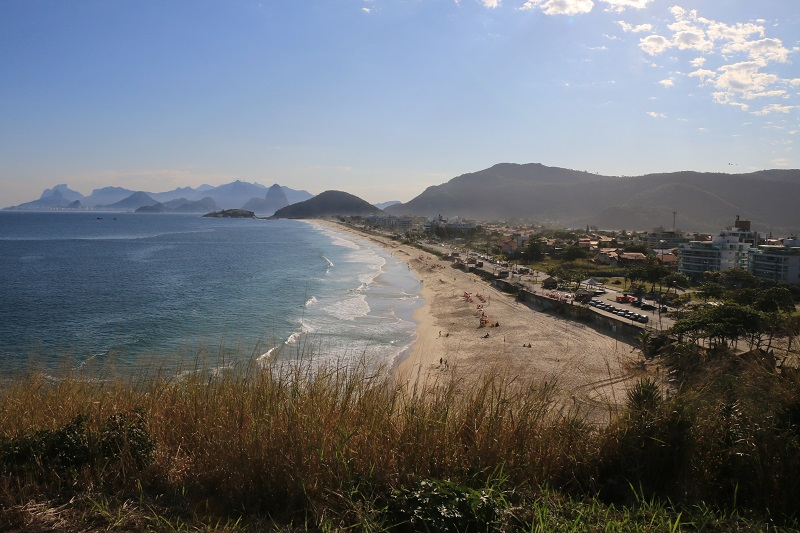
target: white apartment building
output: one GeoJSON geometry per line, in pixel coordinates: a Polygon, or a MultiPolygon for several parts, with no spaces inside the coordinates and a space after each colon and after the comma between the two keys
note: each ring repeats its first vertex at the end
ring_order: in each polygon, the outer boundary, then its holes
{"type": "Polygon", "coordinates": [[[755,250],[758,244],[758,233],[750,230],[750,221],[741,220],[737,217],[735,225],[724,230],[710,241],[690,241],[679,246],[679,271],[687,276],[697,278],[707,271],[723,270],[735,268],[749,270],[749,260],[751,250],[755,250]]]}
{"type": "Polygon", "coordinates": [[[800,283],[800,241],[793,237],[783,241],[783,245],[760,245],[755,249],[751,251],[749,260],[751,272],[758,278],[777,282],[800,283]]]}

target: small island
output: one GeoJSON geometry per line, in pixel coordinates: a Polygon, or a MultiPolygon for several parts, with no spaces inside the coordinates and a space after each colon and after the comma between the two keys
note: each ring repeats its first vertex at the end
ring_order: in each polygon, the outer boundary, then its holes
{"type": "Polygon", "coordinates": [[[241,209],[226,209],[228,210],[215,211],[206,214],[202,217],[223,218],[257,218],[254,212],[252,211],[241,209]]]}

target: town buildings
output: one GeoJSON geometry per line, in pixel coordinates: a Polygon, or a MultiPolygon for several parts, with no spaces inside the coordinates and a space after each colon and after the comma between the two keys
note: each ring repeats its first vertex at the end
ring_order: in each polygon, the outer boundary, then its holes
{"type": "Polygon", "coordinates": [[[760,245],[755,249],[751,249],[749,259],[749,269],[757,278],[778,282],[786,282],[800,284],[800,240],[793,237],[785,240],[780,244],[768,244],[760,245]]]}
{"type": "Polygon", "coordinates": [[[750,221],[741,220],[737,217],[734,226],[725,229],[709,241],[690,241],[679,246],[679,272],[696,279],[703,276],[703,272],[738,268],[749,270],[749,256],[751,249],[755,249],[758,244],[758,233],[750,230],[750,221]]]}

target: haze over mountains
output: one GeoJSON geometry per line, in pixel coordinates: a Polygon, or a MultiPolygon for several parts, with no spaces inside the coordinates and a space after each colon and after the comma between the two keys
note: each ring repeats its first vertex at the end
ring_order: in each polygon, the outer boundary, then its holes
{"type": "Polygon", "coordinates": [[[296,190],[276,184],[269,188],[257,183],[237,181],[215,187],[203,185],[196,188],[185,187],[159,193],[137,191],[111,186],[93,190],[89,196],[85,196],[63,184],[45,190],[38,200],[24,203],[13,208],[18,210],[35,209],[72,209],[91,208],[101,210],[135,211],[144,208],[143,212],[159,213],[172,212],[206,213],[211,210],[240,208],[249,204],[256,208],[247,208],[260,214],[269,215],[281,207],[311,198],[312,194],[303,190],[296,190]]]}
{"type": "MultiPolygon", "coordinates": [[[[390,202],[379,204],[387,214],[402,215],[460,217],[481,220],[523,219],[563,227],[595,226],[602,229],[644,230],[660,226],[670,228],[676,219],[676,228],[687,231],[714,232],[731,225],[737,216],[751,221],[755,230],[777,234],[800,234],[800,170],[769,170],[740,174],[706,173],[688,171],[628,177],[612,177],[538,164],[501,163],[480,171],[461,175],[439,185],[430,187],[405,204],[390,202]]],[[[127,210],[142,209],[151,212],[206,212],[215,210],[244,208],[260,215],[268,215],[314,197],[310,193],[275,184],[271,187],[238,181],[215,187],[204,185],[196,188],[186,187],[163,193],[144,193],[116,187],[97,189],[86,197],[64,185],[45,190],[38,200],[19,205],[16,209],[83,208],[87,207],[127,210]]],[[[324,196],[312,204],[303,206],[304,216],[322,216],[314,213],[363,214],[375,212],[350,199],[342,204],[340,197],[324,196]],[[351,206],[355,211],[348,213],[342,212],[342,205],[351,206]]],[[[288,210],[284,216],[296,217],[295,211],[288,210]]]]}

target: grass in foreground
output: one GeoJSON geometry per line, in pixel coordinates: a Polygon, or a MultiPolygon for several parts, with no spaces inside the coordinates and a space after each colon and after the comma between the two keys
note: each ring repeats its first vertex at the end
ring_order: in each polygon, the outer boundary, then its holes
{"type": "Polygon", "coordinates": [[[554,388],[491,375],[469,382],[454,377],[434,388],[409,392],[393,384],[383,373],[371,374],[364,369],[316,368],[310,364],[240,368],[221,373],[199,366],[179,377],[155,374],[147,379],[86,379],[68,375],[55,381],[34,373],[0,389],[0,522],[10,530],[245,530],[496,531],[734,531],[797,530],[793,514],[800,501],[800,395],[796,380],[727,358],[712,360],[696,353],[691,378],[678,393],[665,400],[655,382],[643,381],[629,393],[627,411],[608,427],[596,428],[558,408],[554,388]]]}

